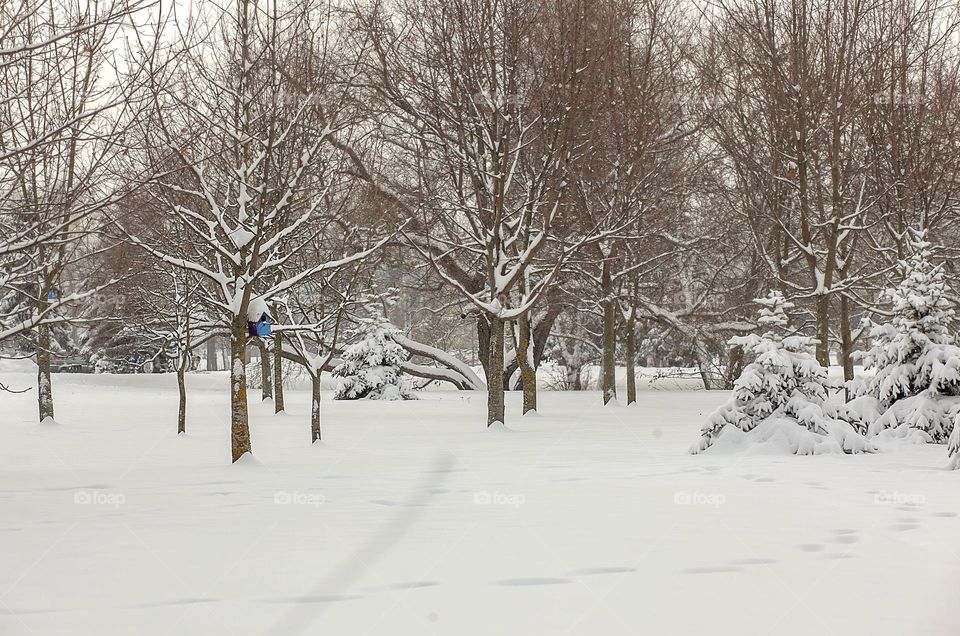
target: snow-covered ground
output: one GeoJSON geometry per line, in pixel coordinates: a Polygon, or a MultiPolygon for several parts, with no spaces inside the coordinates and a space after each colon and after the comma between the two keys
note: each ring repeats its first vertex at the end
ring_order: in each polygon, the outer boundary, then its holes
{"type": "MultiPolygon", "coordinates": [[[[946,471],[943,446],[907,447],[892,453],[855,456],[693,456],[686,453],[707,413],[727,398],[724,392],[643,391],[637,406],[602,409],[598,393],[543,392],[539,418],[512,417],[508,430],[484,430],[484,395],[435,391],[414,402],[324,403],[324,443],[310,448],[306,392],[288,392],[289,414],[275,417],[269,404],[252,404],[252,443],[258,461],[229,465],[226,376],[191,375],[188,436],[175,436],[176,389],[173,376],[55,376],[58,425],[36,425],[34,394],[0,395],[0,635],[291,634],[484,634],[773,634],[956,635],[960,630],[956,601],[960,564],[960,473],[946,471]]],[[[29,386],[30,376],[5,373],[0,380],[29,386]]],[[[508,417],[519,410],[519,395],[509,395],[508,417]]]]}

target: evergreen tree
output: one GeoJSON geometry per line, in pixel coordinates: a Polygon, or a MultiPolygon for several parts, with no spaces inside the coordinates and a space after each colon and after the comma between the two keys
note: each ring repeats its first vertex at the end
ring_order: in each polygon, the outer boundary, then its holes
{"type": "Polygon", "coordinates": [[[948,292],[943,265],[934,263],[932,247],[921,231],[912,243],[913,255],[899,265],[903,278],[898,285],[883,292],[882,297],[890,305],[891,317],[888,321],[873,325],[870,332],[872,344],[869,350],[861,355],[866,369],[874,371],[874,376],[863,385],[862,393],[878,401],[877,410],[882,414],[870,425],[870,434],[876,435],[888,430],[893,431],[890,435],[901,437],[913,436],[919,441],[946,442],[957,406],[956,401],[943,398],[960,395],[960,348],[956,347],[950,329],[954,314],[947,296],[948,292]]]}
{"type": "Polygon", "coordinates": [[[401,378],[401,364],[407,360],[407,353],[392,337],[400,331],[388,323],[381,323],[369,329],[363,339],[344,350],[343,363],[334,368],[333,375],[339,379],[334,396],[336,400],[372,399],[387,400],[416,399],[404,385],[401,378]]]}
{"type": "Polygon", "coordinates": [[[815,339],[798,335],[784,335],[788,325],[786,311],[793,307],[778,291],[771,291],[766,298],[755,300],[760,306],[758,328],[762,333],[732,338],[731,344],[741,346],[753,359],[736,381],[731,399],[711,415],[701,429],[701,438],[692,450],[697,453],[706,450],[721,440],[733,443],[770,443],[781,446],[796,454],[815,454],[831,452],[861,452],[869,448],[861,433],[862,425],[858,417],[842,405],[831,404],[828,400],[828,390],[834,387],[823,368],[811,353],[817,343],[815,339]]]}

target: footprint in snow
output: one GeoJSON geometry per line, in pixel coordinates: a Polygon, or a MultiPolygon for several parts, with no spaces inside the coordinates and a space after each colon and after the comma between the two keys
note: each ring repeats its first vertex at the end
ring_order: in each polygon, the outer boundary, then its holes
{"type": "Polygon", "coordinates": [[[797,547],[802,551],[807,552],[819,552],[824,550],[825,546],[818,544],[802,544],[797,547]]]}
{"type": "Polygon", "coordinates": [[[935,512],[932,516],[943,518],[952,518],[957,516],[957,513],[953,512],[935,512]]]}
{"type": "Polygon", "coordinates": [[[857,535],[857,530],[848,528],[841,528],[832,530],[833,537],[829,538],[828,540],[834,543],[847,544],[852,544],[858,542],[859,538],[857,535]]]}
{"type": "Polygon", "coordinates": [[[901,523],[897,523],[889,527],[891,530],[899,532],[915,530],[921,527],[919,523],[910,523],[905,522],[901,523]]]}
{"type": "Polygon", "coordinates": [[[497,585],[506,586],[529,586],[552,585],[569,583],[568,579],[545,577],[528,577],[526,578],[517,578],[500,580],[496,582],[497,585]]]}
{"type": "Polygon", "coordinates": [[[628,567],[589,567],[578,569],[573,571],[573,575],[586,576],[608,574],[631,573],[636,572],[636,568],[628,567]]]}
{"type": "Polygon", "coordinates": [[[439,585],[439,582],[426,580],[428,581],[412,581],[386,585],[379,589],[398,590],[405,590],[422,588],[431,587],[439,585]]]}
{"type": "Polygon", "coordinates": [[[314,595],[302,596],[280,597],[265,599],[261,602],[282,604],[299,603],[305,604],[324,603],[332,603],[353,600],[362,598],[361,596],[353,595],[314,595]]]}

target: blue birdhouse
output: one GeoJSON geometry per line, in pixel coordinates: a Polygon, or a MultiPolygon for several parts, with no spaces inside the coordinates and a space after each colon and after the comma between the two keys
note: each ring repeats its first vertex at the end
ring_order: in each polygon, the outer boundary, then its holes
{"type": "Polygon", "coordinates": [[[263,337],[271,335],[273,320],[265,311],[257,322],[248,322],[248,331],[250,336],[255,337],[263,337]]]}

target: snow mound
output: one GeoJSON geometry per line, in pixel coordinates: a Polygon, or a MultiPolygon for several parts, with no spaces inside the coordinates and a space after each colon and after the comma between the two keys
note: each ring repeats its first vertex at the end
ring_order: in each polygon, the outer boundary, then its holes
{"type": "Polygon", "coordinates": [[[235,467],[240,467],[246,469],[258,469],[265,468],[265,465],[256,456],[249,452],[247,452],[240,457],[237,461],[232,464],[235,467]]]}
{"type": "Polygon", "coordinates": [[[749,431],[745,431],[734,425],[727,424],[707,447],[702,446],[702,440],[692,447],[690,452],[697,453],[709,450],[713,454],[743,454],[747,453],[789,455],[849,454],[873,451],[875,447],[846,422],[832,421],[818,431],[810,430],[793,418],[775,415],[762,421],[749,431]]]}

